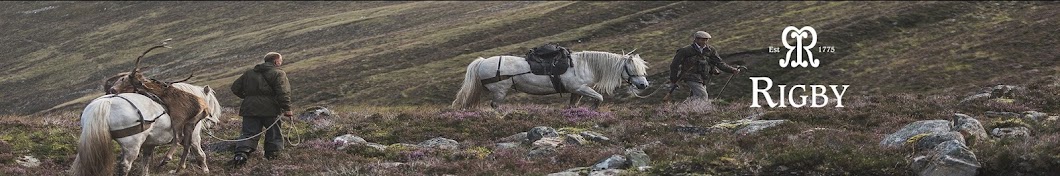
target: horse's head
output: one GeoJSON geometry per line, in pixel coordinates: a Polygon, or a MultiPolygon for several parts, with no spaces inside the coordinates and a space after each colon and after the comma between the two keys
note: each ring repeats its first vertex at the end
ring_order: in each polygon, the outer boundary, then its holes
{"type": "Polygon", "coordinates": [[[635,87],[638,89],[644,89],[651,85],[650,84],[646,77],[646,69],[648,68],[645,61],[640,58],[639,54],[634,54],[630,53],[625,55],[624,68],[625,76],[624,74],[625,79],[630,85],[635,87]]]}

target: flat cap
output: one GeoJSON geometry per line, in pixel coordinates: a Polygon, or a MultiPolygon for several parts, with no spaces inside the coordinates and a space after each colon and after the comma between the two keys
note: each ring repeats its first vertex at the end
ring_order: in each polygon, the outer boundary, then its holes
{"type": "Polygon", "coordinates": [[[696,32],[695,32],[693,36],[695,37],[693,38],[712,38],[710,34],[706,32],[702,31],[698,31],[696,32]]]}

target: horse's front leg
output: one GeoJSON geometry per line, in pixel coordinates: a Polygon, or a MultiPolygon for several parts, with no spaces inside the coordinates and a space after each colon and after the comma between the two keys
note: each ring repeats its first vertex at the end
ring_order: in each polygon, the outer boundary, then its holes
{"type": "MultiPolygon", "coordinates": [[[[574,94],[578,94],[592,98],[596,100],[591,107],[593,110],[597,109],[600,104],[603,100],[603,96],[602,95],[591,88],[587,86],[580,86],[575,90],[574,94]]],[[[572,93],[572,97],[574,96],[572,93]]]]}
{"type": "Polygon", "coordinates": [[[573,94],[570,94],[570,102],[569,100],[568,108],[575,108],[580,101],[583,96],[579,94],[575,93],[571,93],[573,94]]]}
{"type": "Polygon", "coordinates": [[[202,138],[200,134],[201,134],[202,126],[203,122],[199,123],[198,122],[194,131],[191,135],[192,136],[191,147],[197,152],[199,161],[199,165],[202,169],[204,173],[208,174],[209,173],[209,169],[207,165],[207,160],[206,155],[203,149],[201,144],[202,138]]]}

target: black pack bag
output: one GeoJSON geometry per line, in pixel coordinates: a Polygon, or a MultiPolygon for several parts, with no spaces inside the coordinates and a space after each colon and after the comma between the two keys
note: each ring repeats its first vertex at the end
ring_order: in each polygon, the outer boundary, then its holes
{"type": "Polygon", "coordinates": [[[527,54],[526,60],[530,66],[532,73],[536,75],[559,75],[565,73],[568,68],[573,67],[571,63],[571,52],[565,48],[555,44],[547,44],[531,49],[527,54]]]}

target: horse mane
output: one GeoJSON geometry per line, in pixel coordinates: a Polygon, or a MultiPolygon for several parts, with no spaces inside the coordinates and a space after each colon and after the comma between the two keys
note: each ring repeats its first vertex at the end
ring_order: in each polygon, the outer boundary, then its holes
{"type": "MultiPolygon", "coordinates": [[[[572,53],[572,59],[583,61],[583,64],[577,64],[576,67],[587,67],[593,72],[595,83],[592,87],[599,92],[606,94],[612,94],[614,89],[620,86],[623,80],[621,75],[625,74],[624,65],[624,59],[628,56],[614,53],[596,51],[583,51],[572,53]]],[[[629,70],[634,74],[641,75],[645,75],[647,67],[646,62],[639,58],[639,55],[628,55],[632,58],[633,70],[629,70]]]]}

